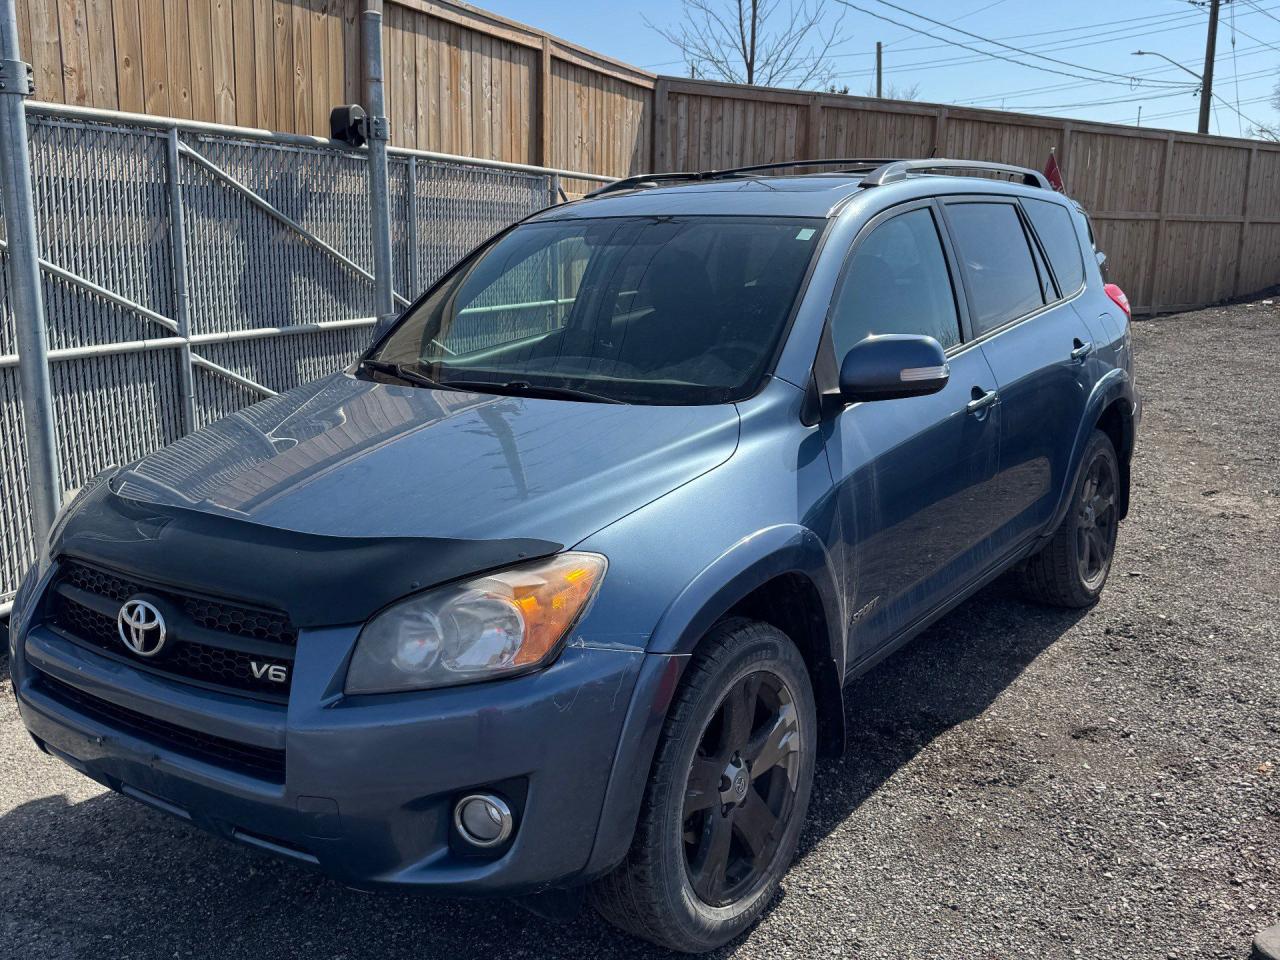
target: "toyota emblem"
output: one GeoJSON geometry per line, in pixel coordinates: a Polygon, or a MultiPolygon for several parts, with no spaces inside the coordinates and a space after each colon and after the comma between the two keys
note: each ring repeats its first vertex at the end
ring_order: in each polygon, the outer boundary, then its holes
{"type": "Polygon", "coordinates": [[[118,632],[121,639],[128,649],[139,656],[148,657],[155,656],[164,646],[167,636],[167,629],[164,617],[158,608],[146,600],[135,598],[127,601],[121,608],[117,618],[118,632]]]}

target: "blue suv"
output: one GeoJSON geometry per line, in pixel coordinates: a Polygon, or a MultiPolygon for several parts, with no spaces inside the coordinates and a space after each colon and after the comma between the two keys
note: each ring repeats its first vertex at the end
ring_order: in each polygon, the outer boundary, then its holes
{"type": "Polygon", "coordinates": [[[1103,280],[1086,215],[1033,171],[993,164],[922,161],[823,161],[840,172],[786,173],[767,168],[632,178],[534,216],[487,241],[407,309],[351,368],[238,412],[135,463],[100,474],[64,509],[13,607],[9,655],[22,718],[40,748],[109,787],[229,839],[320,868],[352,887],[528,896],[542,905],[584,895],[620,928],[680,951],[708,951],[744,931],[765,909],[794,855],[810,797],[816,756],[843,748],[843,686],[1006,570],[1044,603],[1084,608],[1104,589],[1128,495],[1137,420],[1127,300],[1103,280]]]}

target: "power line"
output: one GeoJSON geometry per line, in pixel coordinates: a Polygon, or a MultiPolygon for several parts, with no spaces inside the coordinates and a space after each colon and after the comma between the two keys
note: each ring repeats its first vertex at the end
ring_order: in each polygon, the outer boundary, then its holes
{"type": "Polygon", "coordinates": [[[933,18],[912,11],[888,0],[875,0],[881,4],[897,11],[913,16],[926,22],[952,30],[979,41],[992,44],[1010,51],[1079,70],[1086,70],[1129,83],[1133,77],[1058,59],[988,38],[964,29],[948,25],[933,18]]]}
{"type": "MultiPolygon", "coordinates": [[[[1130,97],[1113,98],[1091,101],[1076,102],[1064,104],[1039,104],[1027,105],[1019,104],[1005,108],[1021,112],[1032,112],[1058,110],[1068,110],[1154,100],[1169,99],[1191,92],[1188,90],[1165,93],[1148,93],[1130,97]]],[[[1234,75],[1228,80],[1253,80],[1272,75],[1274,71],[1270,66],[1240,75],[1234,75]]]]}
{"type": "MultiPolygon", "coordinates": [[[[1083,37],[1054,40],[1041,45],[1032,45],[1031,50],[1041,50],[1058,51],[1094,48],[1100,43],[1118,42],[1125,39],[1140,36],[1144,37],[1182,29],[1184,25],[1175,25],[1156,30],[1150,29],[1139,29],[1135,32],[1130,32],[1128,27],[1107,31],[1095,31],[1083,37]]],[[[890,68],[890,72],[901,72],[915,68],[921,70],[944,69],[949,67],[981,62],[987,58],[983,55],[975,57],[969,56],[959,56],[950,58],[914,61],[895,65],[890,68]]],[[[1197,19],[1194,14],[1188,19],[1197,19]]]]}
{"type": "MultiPolygon", "coordinates": [[[[1145,115],[1141,118],[1146,122],[1153,120],[1171,118],[1198,112],[1198,107],[1166,112],[1161,114],[1145,115]]],[[[1270,95],[1265,95],[1259,97],[1243,100],[1241,105],[1251,105],[1257,103],[1264,102],[1270,99],[1270,95]]],[[[1136,118],[1130,118],[1120,122],[1126,124],[1132,124],[1136,118]]]]}
{"type": "Polygon", "coordinates": [[[1264,41],[1237,27],[1237,31],[1242,35],[1271,50],[1280,53],[1280,48],[1266,41],[1264,41]]]}
{"type": "MultiPolygon", "coordinates": [[[[1003,100],[1012,97],[1025,94],[1051,93],[1097,85],[1093,80],[1085,82],[1056,84],[1042,87],[1025,88],[994,94],[959,99],[952,102],[962,105],[972,105],[1003,100]]],[[[1168,66],[1159,66],[1134,73],[1139,77],[1169,72],[1172,68],[1168,66]]],[[[1246,48],[1240,52],[1240,57],[1248,57],[1262,52],[1266,49],[1264,45],[1259,45],[1246,48]]],[[[1269,68],[1260,72],[1266,73],[1272,72],[1269,68]]]]}
{"type": "MultiPolygon", "coordinates": [[[[998,39],[1009,40],[1039,37],[1053,34],[1094,30],[1098,27],[1104,27],[1157,20],[1169,22],[1170,17],[1163,15],[1154,15],[1135,18],[1129,18],[1085,26],[1076,26],[1004,36],[998,39]]],[[[950,46],[950,42],[944,42],[899,48],[899,52],[914,52],[940,49],[950,46]]],[[[874,53],[867,51],[851,51],[831,55],[831,59],[838,58],[871,57],[874,53]]],[[[649,68],[684,64],[685,60],[678,59],[667,61],[643,64],[642,68],[649,68]]],[[[1189,11],[1181,17],[1188,19],[1196,19],[1195,11],[1189,11]]]]}
{"type": "MultiPolygon", "coordinates": [[[[1069,77],[1080,80],[1090,80],[1100,83],[1117,83],[1122,81],[1107,80],[1024,62],[994,52],[982,50],[957,41],[948,39],[872,11],[845,0],[836,0],[842,5],[892,24],[950,44],[990,58],[1000,60],[1028,68],[1069,77]]],[[[1135,85],[1133,78],[1123,78],[1123,82],[1131,87],[1135,85]]]]}
{"type": "Polygon", "coordinates": [[[1273,20],[1280,22],[1280,17],[1275,16],[1274,14],[1260,7],[1252,0],[1245,0],[1246,3],[1257,12],[1261,13],[1273,20]]]}
{"type": "MultiPolygon", "coordinates": [[[[1032,49],[1056,50],[1077,49],[1093,45],[1098,38],[1104,38],[1111,34],[1119,34],[1128,29],[1129,25],[1162,23],[1167,26],[1157,30],[1144,30],[1110,38],[1117,41],[1127,36],[1151,35],[1181,29],[1182,23],[1199,20],[1199,11],[1189,10],[1182,14],[1170,15],[1152,15],[1119,19],[1091,24],[1057,28],[997,37],[999,41],[1029,39],[1079,32],[1079,37],[1062,38],[1049,41],[1032,49]]],[[[955,45],[942,37],[942,42],[896,48],[900,53],[936,50],[955,45]]],[[[874,51],[858,50],[831,54],[828,59],[874,58],[874,51]]],[[[645,69],[686,64],[683,59],[649,63],[641,65],[645,69]]],[[[932,66],[935,61],[921,61],[902,65],[893,69],[908,69],[914,66],[932,66]]],[[[963,63],[981,62],[986,56],[960,58],[955,61],[956,65],[963,63]]],[[[1280,5],[1269,8],[1256,7],[1256,11],[1270,16],[1269,10],[1280,9],[1280,5]]],[[[854,76],[853,71],[842,76],[854,76]]]]}
{"type": "MultiPolygon", "coordinates": [[[[975,10],[970,11],[957,17],[949,22],[954,23],[986,11],[1008,1],[1006,0],[995,0],[975,10]]],[[[905,36],[897,40],[885,42],[882,46],[886,48],[895,44],[906,38],[905,36]]]]}

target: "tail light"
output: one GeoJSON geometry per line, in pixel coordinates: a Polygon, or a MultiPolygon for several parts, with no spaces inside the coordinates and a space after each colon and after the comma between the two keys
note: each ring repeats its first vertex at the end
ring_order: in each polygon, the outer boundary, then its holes
{"type": "Polygon", "coordinates": [[[1110,298],[1124,313],[1127,319],[1131,319],[1131,307],[1127,296],[1124,292],[1117,284],[1111,283],[1104,284],[1104,290],[1110,298]]]}

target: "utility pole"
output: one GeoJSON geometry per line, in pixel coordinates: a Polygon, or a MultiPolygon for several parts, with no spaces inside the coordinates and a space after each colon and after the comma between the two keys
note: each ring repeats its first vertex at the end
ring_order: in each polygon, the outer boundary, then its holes
{"type": "Polygon", "coordinates": [[[1206,135],[1209,131],[1209,123],[1212,98],[1212,91],[1214,64],[1216,53],[1216,40],[1221,0],[1211,0],[1206,46],[1205,62],[1202,80],[1199,115],[1198,132],[1206,135]]]}
{"type": "Polygon", "coordinates": [[[876,82],[876,98],[883,98],[882,69],[882,42],[876,41],[876,58],[875,62],[876,82]]]}
{"type": "Polygon", "coordinates": [[[382,38],[383,0],[364,0],[362,24],[364,82],[368,113],[368,131],[367,136],[371,226],[374,261],[375,292],[374,307],[380,322],[395,312],[392,273],[387,146],[390,136],[390,125],[385,113],[383,50],[382,38]]]}
{"type": "Polygon", "coordinates": [[[15,0],[0,0],[0,194],[5,212],[8,248],[8,276],[12,310],[15,322],[23,422],[33,531],[37,546],[42,546],[54,521],[61,497],[60,469],[52,407],[47,338],[39,262],[39,249],[34,211],[28,137],[24,100],[34,92],[31,67],[21,59],[15,0]]]}

